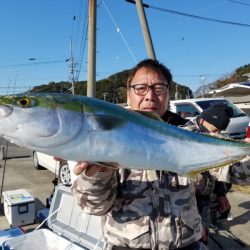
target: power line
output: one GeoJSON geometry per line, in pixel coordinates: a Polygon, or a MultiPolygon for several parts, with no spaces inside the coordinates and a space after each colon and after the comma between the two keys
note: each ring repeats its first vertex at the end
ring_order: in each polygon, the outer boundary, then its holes
{"type": "Polygon", "coordinates": [[[174,77],[201,77],[199,76],[203,75],[207,77],[219,76],[222,74],[200,74],[194,75],[196,74],[192,75],[193,74],[181,75],[173,74],[174,77]]]}
{"type": "MultiPolygon", "coordinates": [[[[15,89],[23,89],[23,88],[29,88],[32,87],[32,86],[15,86],[15,89]]],[[[12,86],[0,86],[0,89],[9,89],[11,87],[13,88],[14,86],[13,87],[12,86]]],[[[33,86],[34,87],[34,86],[33,86]]]]}
{"type": "Polygon", "coordinates": [[[250,4],[237,1],[231,0],[227,0],[227,1],[239,4],[243,5],[250,6],[250,4]]]}
{"type": "MultiPolygon", "coordinates": [[[[242,23],[234,22],[218,19],[209,18],[195,15],[190,14],[177,11],[164,8],[162,8],[146,4],[144,4],[142,5],[146,8],[149,8],[157,10],[164,12],[167,12],[173,14],[190,17],[190,18],[194,18],[207,21],[222,23],[227,24],[240,26],[245,27],[250,27],[250,24],[246,24],[242,23]]],[[[131,3],[135,3],[135,1],[133,0],[126,0],[126,1],[131,3]]]]}
{"type": "Polygon", "coordinates": [[[149,8],[150,8],[166,12],[168,12],[173,14],[185,16],[193,18],[200,19],[202,20],[215,22],[227,24],[240,26],[245,27],[250,27],[250,24],[239,23],[237,22],[225,21],[225,20],[209,18],[195,15],[190,14],[176,11],[163,8],[156,7],[154,6],[150,6],[149,4],[149,8]]]}
{"type": "Polygon", "coordinates": [[[66,62],[66,60],[56,60],[54,61],[46,61],[42,62],[30,63],[17,64],[7,65],[0,65],[0,68],[12,67],[27,66],[32,66],[44,64],[52,64],[66,62]]]}
{"type": "Polygon", "coordinates": [[[79,62],[79,65],[76,77],[76,81],[78,81],[80,73],[82,68],[83,58],[86,46],[86,43],[88,38],[87,34],[88,36],[88,9],[89,1],[87,1],[87,2],[82,20],[83,25],[82,28],[81,34],[80,49],[79,56],[77,61],[79,62]]]}
{"type": "Polygon", "coordinates": [[[111,14],[107,6],[104,1],[104,0],[102,2],[102,3],[110,17],[116,29],[116,30],[119,34],[127,48],[133,59],[136,64],[138,61],[135,56],[133,52],[125,38],[122,33],[120,28],[117,24],[115,20],[111,14]]]}

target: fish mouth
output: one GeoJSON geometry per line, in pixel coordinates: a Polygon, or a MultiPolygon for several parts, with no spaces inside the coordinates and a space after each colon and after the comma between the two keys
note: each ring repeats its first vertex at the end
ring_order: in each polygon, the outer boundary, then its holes
{"type": "Polygon", "coordinates": [[[13,111],[13,107],[6,105],[0,104],[0,119],[5,118],[11,115],[13,111]]]}
{"type": "Polygon", "coordinates": [[[10,136],[4,135],[3,134],[3,138],[12,143],[18,145],[22,147],[26,147],[25,146],[24,142],[23,144],[22,141],[20,141],[17,139],[10,136]]]}

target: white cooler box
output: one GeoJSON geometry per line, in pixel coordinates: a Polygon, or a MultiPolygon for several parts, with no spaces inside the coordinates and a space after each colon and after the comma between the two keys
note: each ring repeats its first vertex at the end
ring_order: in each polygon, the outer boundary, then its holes
{"type": "Polygon", "coordinates": [[[48,225],[50,229],[39,229],[6,241],[2,245],[2,250],[34,250],[32,249],[41,250],[77,250],[84,249],[101,250],[104,245],[102,238],[101,219],[99,216],[88,215],[83,213],[72,193],[70,188],[59,184],[56,189],[52,200],[48,218],[48,225]]]}
{"type": "Polygon", "coordinates": [[[19,190],[15,190],[7,191],[3,192],[4,204],[4,212],[9,224],[10,224],[10,227],[16,227],[20,226],[34,223],[35,219],[35,201],[33,197],[24,189],[17,189],[19,190]]]}

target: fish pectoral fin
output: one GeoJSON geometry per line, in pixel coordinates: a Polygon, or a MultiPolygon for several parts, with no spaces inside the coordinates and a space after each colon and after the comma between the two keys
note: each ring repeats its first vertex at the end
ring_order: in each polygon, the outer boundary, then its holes
{"type": "Polygon", "coordinates": [[[95,115],[91,116],[91,118],[92,120],[93,118],[98,125],[100,129],[105,130],[111,130],[121,126],[125,121],[122,119],[121,118],[110,115],[95,115]]]}

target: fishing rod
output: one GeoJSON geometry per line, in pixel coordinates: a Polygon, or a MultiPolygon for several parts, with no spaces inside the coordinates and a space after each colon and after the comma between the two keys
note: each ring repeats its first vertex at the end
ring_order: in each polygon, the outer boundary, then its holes
{"type": "Polygon", "coordinates": [[[6,168],[7,156],[8,148],[8,144],[9,144],[7,140],[6,144],[6,148],[2,145],[3,139],[1,136],[1,144],[0,142],[1,148],[1,152],[2,160],[4,160],[3,169],[3,171],[1,183],[0,198],[0,204],[2,201],[2,195],[4,183],[5,174],[6,168]]]}

